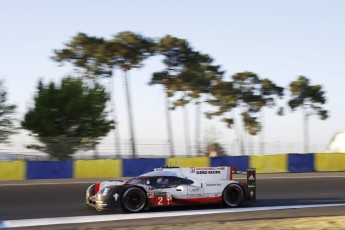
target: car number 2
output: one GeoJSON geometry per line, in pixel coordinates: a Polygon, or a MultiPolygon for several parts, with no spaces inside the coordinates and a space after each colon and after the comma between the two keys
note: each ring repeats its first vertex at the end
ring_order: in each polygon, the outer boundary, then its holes
{"type": "Polygon", "coordinates": [[[170,205],[170,201],[168,197],[164,196],[158,196],[155,198],[155,202],[157,206],[163,206],[170,205]]]}
{"type": "Polygon", "coordinates": [[[163,197],[158,197],[158,205],[161,205],[159,206],[163,205],[162,200],[163,202],[163,197]]]}

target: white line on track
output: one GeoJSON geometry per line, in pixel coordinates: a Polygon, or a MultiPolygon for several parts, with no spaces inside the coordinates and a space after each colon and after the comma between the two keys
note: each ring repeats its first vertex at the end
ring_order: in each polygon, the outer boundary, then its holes
{"type": "MultiPolygon", "coordinates": [[[[274,179],[310,179],[327,178],[345,178],[345,176],[311,176],[307,177],[309,176],[297,177],[299,176],[293,177],[280,177],[276,176],[278,177],[257,177],[257,180],[274,179]]],[[[244,177],[243,179],[245,179],[244,177]]]]}
{"type": "Polygon", "coordinates": [[[35,183],[37,182],[31,183],[25,183],[11,184],[13,183],[9,184],[0,184],[0,187],[9,186],[26,186],[43,185],[57,185],[74,184],[88,184],[97,183],[97,181],[90,181],[88,182],[43,182],[35,183]]]}
{"type": "Polygon", "coordinates": [[[53,225],[62,224],[72,224],[96,222],[113,221],[139,219],[170,217],[184,216],[201,215],[213,214],[222,213],[238,213],[243,212],[266,211],[275,210],[298,209],[311,208],[334,207],[338,207],[345,206],[345,203],[341,203],[337,204],[330,204],[308,205],[277,206],[266,207],[246,208],[215,209],[205,210],[196,210],[180,211],[160,212],[148,213],[126,214],[99,215],[89,216],[62,217],[52,218],[34,219],[12,220],[0,221],[0,228],[26,227],[39,226],[53,225]]]}
{"type": "MultiPolygon", "coordinates": [[[[64,181],[58,182],[34,182],[34,181],[31,183],[14,183],[0,184],[0,187],[7,186],[25,186],[44,185],[55,185],[74,184],[89,184],[96,183],[103,180],[99,179],[101,180],[89,181],[85,181],[79,182],[81,181],[69,182],[64,181]]],[[[278,177],[280,176],[274,177],[262,177],[258,176],[257,179],[258,180],[264,180],[269,179],[267,180],[274,179],[310,179],[329,178],[345,178],[345,174],[344,176],[339,176],[336,175],[332,176],[295,176],[287,177],[289,176],[283,177],[278,177]]],[[[242,178],[234,178],[234,180],[239,179],[247,179],[244,177],[242,178]]],[[[117,180],[115,177],[113,180],[117,180]]]]}

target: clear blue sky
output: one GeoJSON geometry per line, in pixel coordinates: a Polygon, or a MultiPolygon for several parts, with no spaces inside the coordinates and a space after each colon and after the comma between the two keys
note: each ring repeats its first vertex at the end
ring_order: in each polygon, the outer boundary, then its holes
{"type": "MultiPolygon", "coordinates": [[[[23,1],[11,0],[1,0],[0,8],[0,77],[5,78],[10,101],[18,105],[18,115],[20,119],[32,103],[32,99],[38,79],[57,80],[73,71],[71,66],[60,67],[50,59],[54,49],[59,49],[75,35],[79,32],[108,38],[112,35],[125,30],[137,32],[150,37],[160,37],[168,34],[187,39],[195,49],[211,55],[217,64],[221,65],[226,72],[226,78],[239,71],[253,71],[285,87],[300,74],[310,78],[313,84],[323,84],[328,102],[326,108],[330,110],[330,118],[324,122],[312,117],[310,127],[312,148],[316,151],[324,150],[334,133],[345,129],[344,87],[345,83],[345,1],[319,1],[315,0],[303,1],[294,0],[282,1],[189,0],[163,1],[158,0],[134,1],[93,1],[81,0],[77,1],[63,0],[56,1],[30,0],[23,1]]],[[[154,58],[147,61],[144,68],[130,73],[131,77],[136,137],[140,140],[164,141],[166,137],[163,103],[163,94],[160,86],[147,86],[152,73],[163,68],[158,59],[154,58]]],[[[266,110],[265,139],[269,142],[302,142],[302,116],[300,112],[288,113],[283,117],[277,117],[272,111],[266,110]]],[[[127,114],[123,89],[123,81],[119,78],[120,73],[116,71],[115,90],[121,139],[128,140],[127,114]]],[[[203,120],[203,137],[211,127],[217,130],[220,141],[226,145],[234,140],[233,130],[227,130],[223,124],[215,120],[203,120]]],[[[182,109],[173,112],[174,130],[175,139],[183,141],[182,109]]],[[[194,107],[189,105],[191,128],[191,137],[193,138],[194,107]]]]}

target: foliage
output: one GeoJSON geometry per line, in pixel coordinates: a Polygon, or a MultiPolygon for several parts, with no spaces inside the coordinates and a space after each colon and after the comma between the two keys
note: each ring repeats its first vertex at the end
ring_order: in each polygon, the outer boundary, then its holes
{"type": "Polygon", "coordinates": [[[112,39],[107,40],[103,38],[91,36],[83,33],[79,33],[71,39],[71,41],[65,44],[66,48],[59,50],[55,50],[54,53],[53,60],[61,63],[65,62],[69,62],[73,65],[83,70],[82,76],[91,77],[111,77],[112,75],[113,68],[117,67],[125,71],[127,71],[133,68],[140,68],[142,65],[142,61],[153,54],[154,50],[153,48],[154,44],[152,40],[141,35],[127,31],[116,34],[112,39]]]}
{"type": "Polygon", "coordinates": [[[320,119],[324,120],[328,118],[328,114],[327,110],[323,109],[322,105],[326,103],[326,99],[324,95],[326,93],[322,89],[321,85],[310,85],[310,80],[304,76],[299,76],[297,80],[290,83],[291,98],[288,103],[289,106],[293,111],[300,107],[303,110],[304,116],[318,115],[320,119]]]}
{"type": "Polygon", "coordinates": [[[9,136],[17,133],[16,130],[17,129],[14,124],[14,120],[13,116],[15,113],[16,105],[7,103],[7,92],[4,86],[4,82],[0,80],[0,142],[5,143],[6,143],[9,136]]]}
{"type": "Polygon", "coordinates": [[[97,83],[91,86],[88,85],[79,78],[75,78],[67,77],[62,80],[60,86],[52,82],[46,85],[40,80],[37,87],[37,92],[34,98],[34,106],[26,113],[22,123],[22,127],[29,130],[38,136],[38,140],[43,143],[42,150],[54,157],[60,159],[67,159],[76,151],[87,147],[84,140],[88,138],[92,140],[92,147],[94,148],[99,138],[106,135],[110,130],[114,128],[114,122],[107,119],[107,113],[105,110],[106,103],[109,98],[108,94],[102,86],[97,83]]]}
{"type": "Polygon", "coordinates": [[[211,142],[213,143],[209,143],[206,148],[207,152],[206,155],[209,156],[213,153],[215,152],[216,154],[216,156],[224,156],[226,155],[226,151],[224,149],[222,145],[221,145],[217,142],[211,142]]]}
{"type": "Polygon", "coordinates": [[[153,74],[150,84],[162,84],[166,90],[169,97],[173,96],[178,92],[183,92],[181,97],[173,102],[172,110],[173,109],[179,106],[184,106],[192,100],[200,97],[200,94],[209,92],[209,88],[216,81],[220,81],[223,74],[219,66],[212,65],[213,59],[209,56],[193,50],[192,48],[186,40],[167,35],[160,40],[156,47],[157,53],[158,53],[164,56],[163,62],[166,66],[165,70],[153,74]]]}
{"type": "Polygon", "coordinates": [[[258,119],[258,114],[264,106],[271,107],[276,105],[275,101],[277,97],[283,97],[283,88],[276,85],[271,81],[267,79],[260,79],[257,74],[250,72],[241,72],[232,76],[232,81],[220,81],[209,90],[213,97],[212,99],[208,100],[208,103],[216,107],[216,111],[206,113],[209,119],[215,116],[223,116],[223,120],[231,129],[235,121],[234,114],[232,117],[226,114],[234,111],[236,109],[240,110],[245,130],[252,135],[256,135],[261,129],[261,125],[258,119]]]}
{"type": "Polygon", "coordinates": [[[65,44],[66,48],[59,50],[54,51],[55,55],[51,58],[56,61],[60,63],[68,62],[72,63],[76,67],[82,70],[82,76],[91,78],[100,77],[109,77],[112,75],[113,67],[111,60],[112,60],[112,50],[110,46],[105,39],[97,37],[89,36],[83,33],[78,33],[70,42],[65,44]]]}
{"type": "Polygon", "coordinates": [[[108,57],[111,57],[110,60],[113,65],[118,67],[124,71],[128,71],[133,68],[141,68],[143,65],[143,61],[147,58],[153,55],[154,51],[154,43],[151,39],[135,33],[129,31],[125,31],[117,34],[112,39],[108,41],[109,48],[110,48],[108,57]]]}

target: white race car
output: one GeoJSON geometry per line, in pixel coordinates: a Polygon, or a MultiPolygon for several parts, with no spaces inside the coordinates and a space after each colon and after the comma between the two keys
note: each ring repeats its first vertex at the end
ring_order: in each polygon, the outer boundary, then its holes
{"type": "Polygon", "coordinates": [[[190,168],[168,167],[157,168],[152,171],[126,181],[104,181],[91,185],[86,192],[86,204],[94,207],[98,210],[116,210],[121,209],[127,212],[139,212],[147,208],[180,205],[208,203],[219,203],[231,207],[236,207],[246,201],[256,201],[256,176],[255,169],[247,169],[247,183],[245,183],[232,179],[232,174],[237,173],[235,167],[227,167],[194,167],[190,168]]]}

